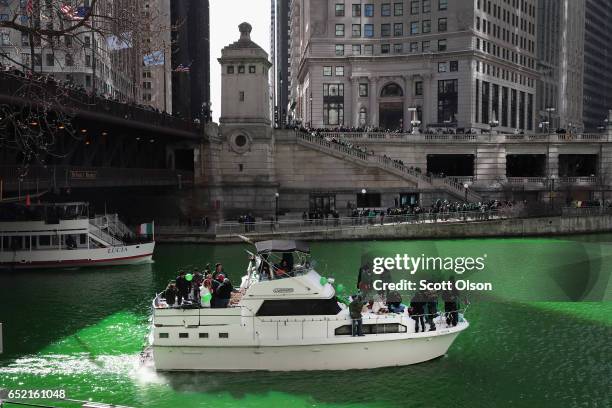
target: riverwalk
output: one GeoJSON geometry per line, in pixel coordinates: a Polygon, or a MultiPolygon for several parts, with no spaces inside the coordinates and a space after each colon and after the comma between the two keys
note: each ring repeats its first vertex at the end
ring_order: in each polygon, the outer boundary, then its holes
{"type": "Polygon", "coordinates": [[[526,217],[507,212],[432,214],[424,214],[417,216],[386,217],[381,222],[380,218],[372,219],[342,218],[338,219],[255,222],[250,224],[225,222],[218,224],[209,229],[198,227],[176,226],[164,226],[156,227],[156,241],[162,243],[234,243],[241,242],[240,234],[255,240],[277,239],[282,238],[318,241],[375,240],[457,238],[541,236],[612,232],[612,211],[597,209],[566,209],[561,215],[532,217],[526,217]]]}

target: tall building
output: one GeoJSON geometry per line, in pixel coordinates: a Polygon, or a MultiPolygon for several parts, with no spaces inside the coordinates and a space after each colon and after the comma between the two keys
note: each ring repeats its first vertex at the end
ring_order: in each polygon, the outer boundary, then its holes
{"type": "Polygon", "coordinates": [[[481,0],[469,1],[423,0],[403,1],[373,0],[368,3],[318,0],[294,0],[291,5],[291,75],[295,75],[297,82],[291,84],[298,98],[297,115],[304,123],[315,127],[366,126],[390,129],[409,129],[413,123],[422,127],[449,127],[489,130],[492,125],[503,131],[518,129],[530,131],[535,127],[536,57],[536,28],[537,8],[534,0],[481,0]]]}
{"type": "Polygon", "coordinates": [[[271,21],[271,53],[270,57],[273,65],[272,70],[272,98],[274,110],[274,116],[277,125],[286,123],[289,119],[291,109],[289,92],[290,88],[289,63],[289,41],[290,37],[289,28],[290,8],[291,0],[272,0],[271,21]]]}
{"type": "Polygon", "coordinates": [[[209,0],[171,0],[171,19],[174,29],[172,33],[172,46],[171,59],[173,72],[172,77],[173,113],[184,118],[204,120],[210,120],[212,108],[210,104],[210,41],[209,0]]]}
{"type": "MultiPolygon", "coordinates": [[[[120,0],[125,7],[115,7],[119,0],[103,0],[96,3],[96,8],[92,13],[98,17],[90,18],[92,28],[81,28],[68,35],[50,39],[44,35],[30,37],[25,33],[15,29],[5,28],[0,29],[0,63],[22,70],[31,70],[32,62],[35,73],[50,75],[59,80],[69,82],[90,92],[124,101],[134,102],[140,100],[140,67],[136,51],[125,37],[110,35],[109,25],[121,20],[114,13],[134,5],[133,0],[120,0]]],[[[56,31],[75,18],[67,13],[73,12],[84,14],[88,9],[90,2],[86,1],[83,10],[62,11],[58,2],[44,2],[34,1],[32,5],[32,24],[35,29],[45,28],[56,31]]],[[[27,2],[0,1],[0,20],[9,21],[14,19],[21,24],[28,25],[27,2]]]]}
{"type": "Polygon", "coordinates": [[[596,130],[604,125],[604,121],[608,115],[608,110],[612,108],[612,60],[612,30],[610,26],[612,19],[612,0],[586,0],[584,71],[584,125],[586,130],[596,130]]]}
{"type": "Polygon", "coordinates": [[[142,103],[150,106],[161,111],[172,113],[172,73],[170,57],[171,53],[171,31],[170,0],[149,0],[144,3],[145,15],[152,13],[156,13],[155,24],[147,35],[148,49],[143,52],[142,85],[142,103]]]}
{"type": "MultiPolygon", "coordinates": [[[[537,90],[537,108],[540,123],[551,121],[549,129],[563,128],[561,129],[581,130],[583,126],[583,100],[585,33],[585,0],[538,0],[537,49],[539,78],[537,90]]],[[[543,124],[542,128],[547,129],[543,124]]]]}

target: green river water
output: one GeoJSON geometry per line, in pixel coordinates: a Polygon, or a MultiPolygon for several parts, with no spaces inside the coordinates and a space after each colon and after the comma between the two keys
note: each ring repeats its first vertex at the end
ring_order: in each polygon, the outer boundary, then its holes
{"type": "MultiPolygon", "coordinates": [[[[310,245],[320,273],[353,288],[362,256],[389,256],[400,253],[452,256],[487,256],[486,270],[461,276],[474,282],[492,282],[494,291],[473,293],[466,317],[472,325],[458,337],[446,356],[418,365],[359,371],[302,373],[236,373],[158,374],[139,367],[139,355],[147,333],[151,299],[181,267],[221,261],[233,282],[238,282],[246,265],[246,245],[158,245],[153,265],[99,269],[0,273],[0,322],[4,322],[4,354],[0,355],[0,389],[64,389],[69,398],[99,401],[136,407],[545,407],[608,407],[612,406],[612,235],[598,235],[566,238],[486,239],[433,241],[399,241],[316,243],[310,245]]],[[[76,402],[37,401],[51,406],[76,407],[76,402]]],[[[394,280],[411,277],[395,271],[394,280]]]]}

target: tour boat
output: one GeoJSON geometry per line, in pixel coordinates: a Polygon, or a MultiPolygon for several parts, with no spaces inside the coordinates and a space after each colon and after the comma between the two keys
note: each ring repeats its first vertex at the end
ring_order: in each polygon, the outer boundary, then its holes
{"type": "Polygon", "coordinates": [[[153,317],[147,353],[157,371],[287,371],[364,369],[415,364],[443,356],[459,333],[469,326],[461,313],[457,326],[447,326],[445,316],[435,317],[437,330],[415,333],[415,320],[406,313],[363,314],[363,337],[352,336],[349,308],[339,300],[331,279],[322,278],[314,269],[308,246],[303,242],[274,240],[255,243],[257,251],[251,254],[247,275],[242,278],[240,300],[226,308],[209,308],[196,305],[168,307],[161,293],[153,300],[153,317]],[[293,266],[288,276],[281,278],[269,275],[263,265],[270,265],[273,257],[290,261],[293,266]]]}
{"type": "MultiPolygon", "coordinates": [[[[0,206],[0,269],[36,269],[96,266],[124,265],[151,262],[155,244],[153,239],[141,243],[138,236],[119,220],[117,214],[89,217],[89,208],[87,203],[33,204],[13,204],[0,206]]],[[[152,232],[152,224],[142,224],[141,229],[152,232]]]]}

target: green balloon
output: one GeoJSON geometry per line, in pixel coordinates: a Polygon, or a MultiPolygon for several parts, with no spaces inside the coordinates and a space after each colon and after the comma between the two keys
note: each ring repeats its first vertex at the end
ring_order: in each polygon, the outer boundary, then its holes
{"type": "Polygon", "coordinates": [[[320,279],[320,283],[323,287],[324,286],[328,283],[328,279],[324,277],[321,277],[320,279]]]}
{"type": "Polygon", "coordinates": [[[193,275],[191,274],[187,274],[186,273],[185,278],[188,281],[192,281],[193,277],[193,275]]]}
{"type": "Polygon", "coordinates": [[[339,294],[343,293],[345,290],[345,288],[343,284],[338,284],[336,290],[339,294]]]}
{"type": "Polygon", "coordinates": [[[209,293],[207,293],[201,296],[201,302],[204,303],[208,302],[212,299],[212,295],[209,293]]]}

